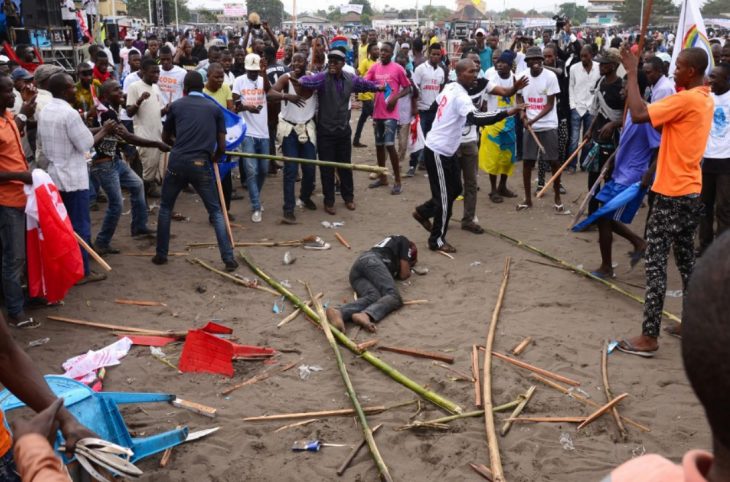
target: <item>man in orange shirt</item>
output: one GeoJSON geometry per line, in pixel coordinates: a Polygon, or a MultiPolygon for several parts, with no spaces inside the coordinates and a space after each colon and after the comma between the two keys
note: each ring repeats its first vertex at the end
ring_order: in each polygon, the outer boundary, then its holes
{"type": "Polygon", "coordinates": [[[678,55],[674,77],[676,88],[684,90],[647,106],[642,100],[637,81],[638,60],[625,46],[621,52],[622,61],[627,73],[627,103],[634,123],[649,122],[656,128],[662,128],[662,137],[656,164],[656,175],[651,189],[656,195],[654,207],[647,222],[646,287],[642,335],[619,341],[618,350],[650,358],[658,348],[658,339],[666,289],[666,274],[669,251],[673,246],[677,266],[681,276],[686,300],[686,288],[695,262],[694,239],[700,219],[701,205],[700,195],[702,184],[701,162],[709,135],[713,113],[713,105],[709,87],[704,85],[704,73],[708,64],[708,57],[704,50],[697,48],[685,49],[678,55]]]}

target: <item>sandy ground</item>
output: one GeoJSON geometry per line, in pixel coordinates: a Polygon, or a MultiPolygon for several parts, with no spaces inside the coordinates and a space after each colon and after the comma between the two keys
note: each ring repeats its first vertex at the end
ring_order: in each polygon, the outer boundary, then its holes
{"type": "MultiPolygon", "coordinates": [[[[64,359],[109,344],[116,338],[106,331],[69,325],[44,319],[51,314],[145,328],[184,330],[217,318],[234,329],[240,342],[301,352],[280,353],[276,362],[319,365],[324,369],[303,381],[294,369],[221,398],[219,391],[269,368],[258,362],[237,362],[233,379],[205,374],[179,374],[152,358],[147,347],[135,347],[119,366],[109,369],[104,389],[118,391],[162,391],[219,408],[215,421],[162,404],[123,409],[129,428],[148,435],[186,424],[193,430],[220,425],[217,434],[176,449],[168,468],[159,468],[159,455],[140,462],[147,481],[241,481],[335,480],[335,470],[351,449],[328,447],[317,453],[292,453],[293,440],[317,438],[330,443],[357,444],[362,436],[353,418],[331,418],[275,433],[275,429],[290,422],[242,422],[241,417],[351,407],[325,337],[301,316],[282,328],[275,325],[293,309],[287,302],[283,314],[273,313],[274,296],[239,286],[187,262],[185,257],[171,257],[168,266],[155,267],[147,257],[108,256],[113,269],[107,281],[72,289],[62,307],[34,309],[33,315],[45,322],[39,330],[14,333],[21,343],[47,336],[51,343],[28,351],[44,373],[58,373],[64,359]],[[113,300],[118,297],[163,301],[167,309],[116,305],[113,300]]],[[[299,225],[283,226],[278,223],[282,204],[281,177],[269,177],[263,190],[264,222],[254,226],[249,220],[249,199],[234,201],[232,211],[244,228],[233,228],[238,241],[289,240],[316,233],[333,245],[329,252],[288,248],[298,261],[290,266],[281,264],[286,248],[250,248],[257,263],[279,280],[287,280],[301,297],[307,292],[296,280],[308,280],[315,291],[324,291],[326,303],[340,303],[353,295],[347,283],[349,268],[356,255],[390,233],[404,234],[418,243],[421,264],[431,272],[400,284],[403,299],[429,299],[430,304],[405,307],[382,321],[377,336],[382,343],[449,353],[456,358],[454,368],[469,373],[471,344],[483,344],[499,287],[505,256],[513,261],[507,293],[496,333],[495,350],[506,352],[527,335],[536,340],[520,357],[528,362],[579,380],[583,391],[600,404],[606,402],[601,388],[600,353],[604,340],[638,333],[643,313],[640,304],[570,272],[527,261],[547,261],[493,236],[468,234],[452,222],[448,239],[459,250],[454,260],[428,251],[425,231],[409,217],[413,207],[428,196],[428,182],[421,171],[418,176],[404,181],[404,194],[392,197],[387,189],[367,190],[367,173],[355,174],[357,211],[347,211],[339,198],[336,217],[324,214],[320,192],[315,196],[319,211],[297,211],[299,225]],[[344,221],[340,231],[354,248],[347,251],[320,222],[344,221]]],[[[652,361],[615,353],[608,360],[613,393],[629,393],[619,411],[651,427],[650,434],[630,428],[627,441],[620,441],[612,418],[606,415],[579,433],[573,425],[517,424],[499,444],[508,481],[597,481],[619,464],[642,453],[658,452],[677,461],[689,448],[709,448],[711,438],[703,413],[684,376],[678,340],[662,335],[660,351],[652,361]],[[570,438],[575,450],[562,448],[561,434],[570,438]]],[[[414,404],[369,417],[372,424],[384,424],[376,439],[395,480],[444,481],[480,480],[467,463],[489,463],[483,419],[475,418],[452,422],[450,431],[394,431],[417,414],[414,404]]],[[[516,213],[513,199],[497,205],[488,201],[488,177],[481,174],[477,214],[480,222],[575,264],[594,269],[600,262],[596,233],[573,234],[565,230],[571,217],[554,215],[549,196],[529,212],[516,213]]],[[[451,380],[451,374],[431,361],[375,350],[375,354],[407,375],[470,410],[475,409],[472,383],[451,380]]],[[[414,394],[350,353],[343,352],[355,387],[365,405],[391,405],[415,399],[414,394]]],[[[185,251],[187,243],[215,240],[198,196],[182,193],[177,206],[191,220],[173,223],[172,251],[185,251]]],[[[524,416],[579,416],[591,410],[540,384],[524,416]]],[[[527,372],[495,359],[493,365],[495,405],[511,401],[531,385],[527,372]]],[[[644,286],[643,265],[628,273],[628,242],[615,241],[618,281],[644,286]]],[[[362,451],[341,480],[375,481],[378,475],[367,451],[362,451]]],[[[152,252],[153,244],[130,239],[126,214],[114,240],[126,252],[152,252]]],[[[567,208],[576,210],[575,198],[586,189],[586,174],[565,175],[567,208]]],[[[190,254],[222,267],[217,248],[192,250],[190,254]]],[[[445,415],[441,410],[424,401],[417,419],[426,420],[445,415]]],[[[374,148],[354,150],[356,162],[374,163],[374,148]]],[[[681,289],[675,266],[671,265],[669,291],[681,289]]],[[[666,309],[679,314],[682,298],[668,298],[666,309]]],[[[359,342],[371,337],[351,327],[348,335],[359,342]]],[[[176,361],[182,343],[163,349],[176,361]]],[[[640,210],[635,228],[642,229],[647,209],[640,210]]],[[[463,208],[456,202],[454,218],[460,219],[463,208]]],[[[370,125],[363,142],[373,145],[370,125]]],[[[94,213],[94,229],[98,228],[102,213],[94,213]]],[[[517,191],[519,178],[514,176],[509,185],[517,191]]],[[[244,264],[237,273],[252,276],[244,264]]],[[[619,284],[640,295],[640,288],[619,284]]],[[[498,427],[507,414],[496,415],[498,427]]]]}

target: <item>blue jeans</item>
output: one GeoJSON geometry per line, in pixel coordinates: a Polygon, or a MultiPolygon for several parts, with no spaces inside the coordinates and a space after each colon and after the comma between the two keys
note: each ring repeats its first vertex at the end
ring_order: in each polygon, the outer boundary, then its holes
{"type": "Polygon", "coordinates": [[[8,314],[12,317],[17,317],[23,314],[24,296],[22,285],[22,279],[26,257],[25,244],[25,219],[24,208],[0,206],[0,245],[2,245],[2,287],[8,314]]]}
{"type": "Polygon", "coordinates": [[[374,124],[375,146],[394,146],[395,144],[397,129],[397,119],[375,119],[374,124]]]}
{"type": "Polygon", "coordinates": [[[118,158],[110,161],[92,165],[91,170],[92,177],[102,188],[107,195],[108,204],[101,228],[96,238],[96,244],[105,247],[109,246],[121,216],[123,205],[122,188],[129,189],[132,212],[132,224],[131,231],[132,237],[147,230],[147,208],[145,200],[143,182],[141,178],[134,173],[127,163],[118,158]]]}
{"type": "MultiPolygon", "coordinates": [[[[296,157],[308,159],[316,159],[316,150],[314,144],[310,141],[303,143],[299,142],[297,133],[293,131],[282,140],[282,151],[284,156],[291,157],[296,157]]],[[[295,187],[299,164],[292,162],[285,162],[283,178],[284,202],[283,209],[284,213],[293,212],[295,207],[295,187]]],[[[302,172],[302,176],[300,198],[304,200],[310,199],[314,188],[316,172],[316,165],[301,164],[302,172]]]]}
{"type": "Polygon", "coordinates": [[[17,469],[14,461],[12,449],[7,451],[7,453],[0,457],[0,481],[5,482],[21,482],[21,479],[17,472],[17,469]]]}
{"type": "MultiPolygon", "coordinates": [[[[246,177],[246,184],[249,194],[252,210],[257,211],[261,211],[260,192],[268,173],[269,161],[265,159],[245,158],[243,163],[246,177]]],[[[245,152],[269,155],[269,138],[264,138],[246,137],[243,142],[241,151],[245,152]]]]}
{"type": "MultiPolygon", "coordinates": [[[[570,156],[577,148],[581,141],[581,126],[584,137],[587,133],[594,117],[587,111],[582,117],[575,109],[571,109],[570,132],[570,141],[567,155],[570,156]]],[[[575,168],[579,160],[582,164],[590,149],[590,142],[583,147],[581,154],[572,160],[570,164],[570,168],[575,168]]]]}
{"type": "MultiPolygon", "coordinates": [[[[67,192],[61,191],[60,193],[75,232],[87,243],[91,243],[90,199],[90,191],[87,189],[77,191],[67,192]]],[[[88,276],[90,272],[89,259],[88,253],[80,247],[84,268],[84,276],[88,276]]]]}
{"type": "Polygon", "coordinates": [[[158,220],[156,254],[162,258],[167,258],[169,248],[171,217],[176,199],[180,192],[189,184],[193,187],[203,202],[215,231],[221,257],[224,262],[234,261],[233,250],[227,233],[214,178],[209,162],[200,160],[190,161],[182,161],[171,159],[163,181],[158,220]]]}

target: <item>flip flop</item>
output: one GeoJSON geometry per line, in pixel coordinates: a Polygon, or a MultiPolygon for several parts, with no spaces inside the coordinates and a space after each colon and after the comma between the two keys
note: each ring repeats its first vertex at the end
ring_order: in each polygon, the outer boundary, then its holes
{"type": "Polygon", "coordinates": [[[500,194],[496,193],[490,193],[489,196],[490,200],[494,203],[501,203],[503,202],[503,198],[500,194]]]}
{"type": "Polygon", "coordinates": [[[26,319],[20,321],[8,320],[9,325],[15,328],[23,330],[28,329],[33,329],[37,328],[41,326],[41,322],[33,319],[31,316],[26,319]]]}
{"type": "Polygon", "coordinates": [[[518,212],[521,211],[527,210],[531,208],[531,206],[523,203],[519,203],[518,205],[517,203],[516,209],[518,212]]]}
{"type": "Polygon", "coordinates": [[[615,348],[622,352],[633,355],[645,358],[650,358],[654,357],[655,351],[645,351],[639,350],[626,340],[623,339],[619,341],[615,348]]]}
{"type": "Polygon", "coordinates": [[[629,254],[630,258],[630,268],[633,269],[639,262],[639,261],[645,257],[645,250],[640,250],[642,251],[636,251],[632,252],[629,254]]]}

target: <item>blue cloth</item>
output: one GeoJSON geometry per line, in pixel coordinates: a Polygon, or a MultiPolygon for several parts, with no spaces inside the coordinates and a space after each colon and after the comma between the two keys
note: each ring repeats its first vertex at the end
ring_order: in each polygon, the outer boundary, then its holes
{"type": "Polygon", "coordinates": [[[621,185],[612,180],[608,182],[595,198],[604,203],[600,208],[581,222],[575,225],[572,229],[573,232],[579,232],[585,229],[599,218],[604,217],[627,224],[631,222],[636,213],[640,207],[643,198],[646,193],[646,189],[642,189],[639,182],[637,182],[629,186],[621,185]]]}
{"type": "MultiPolygon", "coordinates": [[[[261,211],[260,193],[269,170],[269,161],[266,159],[252,158],[243,157],[243,162],[246,178],[246,184],[249,194],[252,211],[261,211]]],[[[246,152],[260,154],[269,154],[269,138],[259,138],[247,137],[242,144],[242,152],[246,152]]]]}
{"type": "MultiPolygon", "coordinates": [[[[91,244],[91,228],[90,213],[89,190],[81,190],[68,192],[60,191],[61,196],[74,230],[86,243],[91,244]]],[[[90,275],[89,256],[86,250],[80,247],[83,261],[84,271],[84,276],[90,275]]]]}
{"type": "Polygon", "coordinates": [[[640,181],[643,174],[649,167],[654,150],[659,148],[662,136],[653,128],[649,122],[645,123],[635,124],[631,121],[631,116],[627,114],[625,125],[621,135],[618,151],[616,155],[612,179],[617,183],[628,186],[640,181]]]}
{"type": "MultiPolygon", "coordinates": [[[[193,92],[192,94],[196,94],[209,99],[220,108],[223,114],[226,128],[226,150],[231,151],[236,150],[243,141],[245,137],[247,126],[244,119],[236,113],[232,112],[221,105],[211,97],[204,93],[193,92]]],[[[237,165],[237,160],[226,161],[226,155],[219,160],[219,171],[222,179],[237,165]]]]}
{"type": "Polygon", "coordinates": [[[24,294],[22,286],[22,280],[26,258],[25,241],[25,214],[23,208],[0,206],[0,244],[2,248],[2,287],[5,303],[8,313],[12,317],[20,316],[23,312],[24,302],[24,294]]]}

